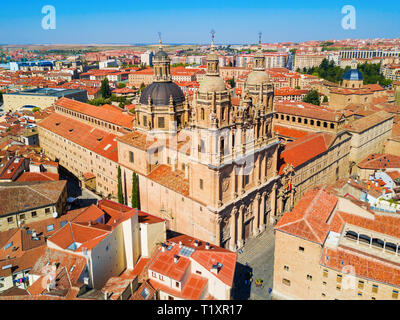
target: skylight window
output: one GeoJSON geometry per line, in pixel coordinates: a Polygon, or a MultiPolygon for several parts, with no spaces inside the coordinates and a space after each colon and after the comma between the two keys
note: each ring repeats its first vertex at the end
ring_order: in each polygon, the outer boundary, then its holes
{"type": "Polygon", "coordinates": [[[75,251],[81,246],[81,243],[74,242],[69,246],[67,248],[68,250],[75,251]]]}
{"type": "Polygon", "coordinates": [[[103,149],[106,151],[113,145],[109,144],[103,149]]]}
{"type": "Polygon", "coordinates": [[[61,221],[60,224],[61,227],[65,226],[67,223],[67,221],[63,220],[65,221],[61,221]]]}
{"type": "Polygon", "coordinates": [[[183,246],[179,253],[179,255],[187,257],[190,257],[193,253],[195,250],[195,249],[184,246],[183,246]]]}
{"type": "Polygon", "coordinates": [[[12,240],[11,242],[7,244],[4,248],[4,250],[6,250],[12,246],[13,244],[12,240]]]}
{"type": "Polygon", "coordinates": [[[54,224],[50,224],[52,225],[47,225],[46,229],[47,231],[48,232],[55,230],[54,229],[54,224]]]}
{"type": "Polygon", "coordinates": [[[146,300],[149,298],[150,294],[150,293],[147,288],[143,288],[145,289],[141,292],[141,296],[146,300]]]}

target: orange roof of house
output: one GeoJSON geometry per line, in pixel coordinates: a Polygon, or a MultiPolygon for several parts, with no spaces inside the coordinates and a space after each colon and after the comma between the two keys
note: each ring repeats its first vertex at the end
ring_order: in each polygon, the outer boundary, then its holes
{"type": "Polygon", "coordinates": [[[105,112],[104,108],[98,107],[85,103],[63,97],[55,102],[56,105],[62,107],[102,120],[111,123],[127,128],[131,129],[133,126],[134,117],[130,115],[122,112],[122,109],[118,110],[114,108],[107,108],[105,112]]]}
{"type": "Polygon", "coordinates": [[[189,196],[189,180],[185,178],[184,172],[177,170],[173,171],[172,168],[167,165],[161,164],[146,177],[174,191],[185,196],[189,196]]]}
{"type": "Polygon", "coordinates": [[[19,182],[38,181],[55,181],[59,180],[59,175],[54,173],[48,172],[25,172],[15,181],[19,182]]]}
{"type": "Polygon", "coordinates": [[[293,165],[294,169],[304,163],[329,149],[330,145],[335,140],[335,136],[330,134],[324,133],[311,133],[295,141],[289,143],[285,146],[285,150],[281,153],[280,163],[279,174],[283,174],[283,169],[288,165],[293,165]]]}
{"type": "Polygon", "coordinates": [[[340,271],[343,269],[343,266],[352,266],[357,277],[365,278],[400,287],[400,265],[386,260],[374,257],[353,249],[342,247],[338,247],[337,250],[325,248],[321,257],[321,264],[327,267],[340,271]]]}
{"type": "Polygon", "coordinates": [[[275,228],[276,229],[320,244],[324,243],[329,231],[332,231],[340,233],[344,225],[344,223],[340,216],[335,214],[329,224],[328,221],[333,213],[338,201],[337,197],[320,188],[313,188],[306,192],[291,212],[286,212],[279,221],[275,228]]]}
{"type": "Polygon", "coordinates": [[[372,154],[367,157],[367,158],[360,162],[357,166],[362,169],[370,169],[374,170],[383,169],[396,168],[400,168],[400,157],[395,155],[389,154],[372,154]]]}
{"type": "Polygon", "coordinates": [[[118,156],[116,135],[109,133],[73,119],[55,113],[44,119],[37,125],[78,144],[83,147],[93,151],[106,158],[115,162],[118,162],[118,156]]]}
{"type": "Polygon", "coordinates": [[[276,104],[276,112],[281,113],[317,119],[329,121],[339,121],[342,117],[342,113],[322,106],[318,106],[308,103],[303,102],[287,101],[277,101],[276,104]]]}
{"type": "Polygon", "coordinates": [[[394,116],[382,110],[383,111],[376,112],[371,114],[367,116],[356,120],[346,125],[345,128],[351,132],[361,133],[370,128],[390,119],[394,117],[394,116]]]}
{"type": "Polygon", "coordinates": [[[93,248],[111,233],[108,231],[102,230],[93,226],[92,227],[81,225],[82,224],[68,222],[65,226],[58,231],[51,237],[47,241],[53,243],[62,249],[67,249],[72,243],[81,244],[74,252],[79,252],[83,251],[83,248],[90,250],[93,248]]]}
{"type": "Polygon", "coordinates": [[[274,130],[275,134],[291,138],[296,139],[298,139],[307,136],[312,133],[308,131],[301,130],[287,127],[279,125],[275,125],[274,128],[274,130]]]}
{"type": "Polygon", "coordinates": [[[351,213],[340,212],[341,216],[346,223],[370,230],[389,235],[395,237],[400,238],[400,230],[399,226],[400,222],[400,216],[396,215],[391,216],[385,215],[384,216],[378,215],[374,215],[374,219],[368,219],[360,216],[349,214],[351,213]]]}
{"type": "Polygon", "coordinates": [[[149,282],[155,289],[163,291],[172,295],[178,297],[188,300],[199,300],[202,292],[208,281],[208,280],[197,275],[191,274],[188,279],[182,291],[178,291],[151,279],[150,278],[149,282]]]}

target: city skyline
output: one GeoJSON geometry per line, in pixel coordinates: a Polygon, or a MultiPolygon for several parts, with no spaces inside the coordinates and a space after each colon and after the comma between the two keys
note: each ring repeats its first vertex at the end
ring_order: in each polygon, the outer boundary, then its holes
{"type": "Polygon", "coordinates": [[[396,31],[400,29],[399,4],[391,0],[378,13],[372,4],[359,1],[348,3],[341,1],[332,1],[322,5],[313,0],[301,5],[291,1],[284,4],[256,1],[250,5],[237,1],[232,1],[228,4],[223,1],[216,1],[207,5],[177,1],[168,4],[160,1],[153,2],[151,6],[139,3],[134,5],[125,1],[114,7],[107,7],[105,1],[79,3],[76,1],[64,2],[56,0],[48,4],[40,1],[16,3],[5,3],[0,14],[0,27],[4,32],[0,42],[4,44],[131,44],[157,44],[157,31],[162,31],[164,44],[209,44],[211,27],[216,30],[216,44],[249,44],[257,42],[257,35],[261,30],[264,43],[285,42],[300,42],[310,40],[377,38],[398,38],[396,31]],[[352,5],[356,10],[356,30],[344,30],[341,25],[344,15],[341,8],[346,5],[352,5]],[[42,8],[47,5],[53,6],[56,11],[56,30],[46,30],[42,29],[42,21],[45,16],[42,12],[42,8]]]}

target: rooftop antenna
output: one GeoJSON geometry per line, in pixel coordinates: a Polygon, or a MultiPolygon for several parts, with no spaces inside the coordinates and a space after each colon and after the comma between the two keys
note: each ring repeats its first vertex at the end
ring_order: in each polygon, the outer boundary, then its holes
{"type": "Polygon", "coordinates": [[[212,28],[211,33],[210,31],[212,37],[211,48],[213,50],[215,46],[214,40],[215,38],[215,30],[213,29],[212,28]]]}

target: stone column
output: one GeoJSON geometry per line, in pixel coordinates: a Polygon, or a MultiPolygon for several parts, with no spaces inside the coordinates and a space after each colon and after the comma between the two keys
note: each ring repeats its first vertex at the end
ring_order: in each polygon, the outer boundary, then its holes
{"type": "Polygon", "coordinates": [[[236,216],[238,211],[236,207],[234,207],[231,212],[230,223],[230,236],[231,234],[230,243],[230,250],[235,251],[236,251],[236,224],[237,226],[236,220],[236,216]]]}
{"type": "Polygon", "coordinates": [[[216,245],[221,246],[221,225],[222,219],[220,215],[218,214],[215,218],[215,225],[216,229],[215,242],[216,245]]]}
{"type": "Polygon", "coordinates": [[[242,205],[239,210],[238,220],[237,221],[238,227],[237,244],[238,248],[241,248],[243,245],[243,217],[244,205],[242,205]]]}
{"type": "Polygon", "coordinates": [[[275,183],[272,189],[270,201],[271,201],[271,207],[270,222],[273,226],[275,224],[276,212],[276,191],[277,187],[276,183],[275,183]]]}
{"type": "Polygon", "coordinates": [[[265,216],[265,201],[267,194],[268,193],[264,192],[261,197],[261,202],[260,215],[260,222],[259,231],[262,232],[265,230],[265,223],[266,225],[265,216]]]}
{"type": "Polygon", "coordinates": [[[254,220],[253,229],[253,236],[257,236],[259,233],[259,224],[260,214],[262,214],[261,210],[260,209],[260,201],[261,197],[260,193],[258,193],[253,203],[253,208],[255,216],[254,220]],[[256,207],[254,211],[254,205],[256,206],[256,207]]]}

